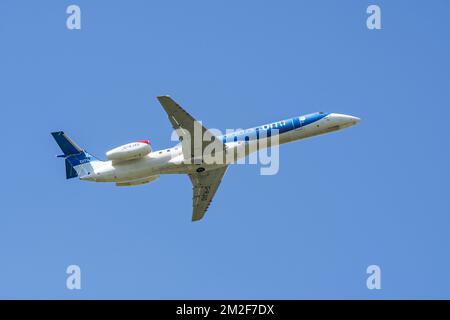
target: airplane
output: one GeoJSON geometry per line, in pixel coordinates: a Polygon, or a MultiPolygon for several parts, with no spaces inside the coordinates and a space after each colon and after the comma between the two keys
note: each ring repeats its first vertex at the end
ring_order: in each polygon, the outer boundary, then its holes
{"type": "Polygon", "coordinates": [[[153,150],[148,140],[139,140],[110,150],[106,154],[108,160],[104,161],[98,159],[80,147],[62,131],[51,133],[64,154],[56,156],[65,159],[66,179],[78,177],[83,181],[106,182],[113,182],[118,186],[134,186],[152,182],[159,178],[161,174],[187,174],[192,182],[193,190],[193,200],[192,221],[197,221],[203,218],[216,192],[229,165],[237,160],[263,148],[268,148],[262,142],[276,137],[274,144],[278,145],[335,131],[350,127],[360,122],[360,118],[346,114],[318,112],[291,118],[235,132],[230,134],[216,135],[205,127],[188,113],[169,96],[159,96],[158,99],[168,116],[173,128],[179,136],[180,143],[171,148],[160,150],[153,150]],[[204,152],[213,142],[218,146],[216,152],[221,161],[212,162],[204,152]],[[198,144],[189,137],[198,136],[199,132],[205,137],[198,144]],[[233,157],[225,157],[232,153],[233,157]]]}

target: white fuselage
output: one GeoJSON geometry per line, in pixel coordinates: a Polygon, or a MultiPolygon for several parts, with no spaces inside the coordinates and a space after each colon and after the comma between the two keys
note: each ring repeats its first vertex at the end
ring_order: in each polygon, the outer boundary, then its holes
{"type": "Polygon", "coordinates": [[[93,172],[79,178],[83,180],[102,182],[115,182],[120,186],[143,184],[157,179],[162,174],[185,174],[194,173],[200,166],[205,170],[215,169],[232,163],[241,158],[266,146],[264,142],[268,140],[264,134],[275,129],[279,130],[278,139],[278,144],[281,144],[335,131],[352,126],[361,120],[352,116],[332,113],[328,114],[319,113],[293,118],[249,129],[218,137],[226,147],[226,152],[235,152],[238,156],[220,163],[207,164],[208,160],[201,164],[190,164],[185,161],[181,145],[167,149],[154,151],[141,158],[124,161],[100,161],[92,162],[93,172]],[[253,134],[255,138],[240,139],[253,134]],[[245,152],[238,152],[241,148],[245,152]]]}

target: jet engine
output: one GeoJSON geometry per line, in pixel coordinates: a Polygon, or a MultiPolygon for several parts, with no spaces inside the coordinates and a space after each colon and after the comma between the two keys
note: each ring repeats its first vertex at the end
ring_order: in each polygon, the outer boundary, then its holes
{"type": "Polygon", "coordinates": [[[141,158],[149,154],[152,150],[149,140],[140,140],[135,142],[134,142],[123,145],[108,151],[106,154],[108,160],[117,161],[123,161],[141,158]]]}

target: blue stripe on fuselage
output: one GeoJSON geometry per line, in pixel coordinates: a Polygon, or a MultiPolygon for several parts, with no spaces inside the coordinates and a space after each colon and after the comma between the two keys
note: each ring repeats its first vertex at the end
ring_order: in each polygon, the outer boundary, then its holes
{"type": "MultiPolygon", "coordinates": [[[[329,114],[330,113],[314,113],[302,117],[306,118],[302,121],[301,122],[301,126],[305,126],[320,120],[329,114]]],[[[300,118],[302,118],[301,116],[300,118]]]]}
{"type": "Polygon", "coordinates": [[[285,133],[298,128],[306,126],[320,120],[330,113],[320,113],[318,112],[299,117],[296,117],[252,128],[221,136],[219,139],[225,143],[235,141],[240,141],[260,139],[260,137],[271,137],[273,129],[277,129],[279,134],[285,133]]]}

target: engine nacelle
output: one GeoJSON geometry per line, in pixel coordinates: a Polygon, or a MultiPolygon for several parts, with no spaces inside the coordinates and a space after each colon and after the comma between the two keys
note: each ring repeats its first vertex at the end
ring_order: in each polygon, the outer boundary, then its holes
{"type": "Polygon", "coordinates": [[[134,142],[123,145],[113,149],[107,152],[106,155],[109,160],[116,161],[122,161],[136,159],[141,158],[149,154],[152,151],[149,140],[140,140],[135,142],[134,142]]]}

